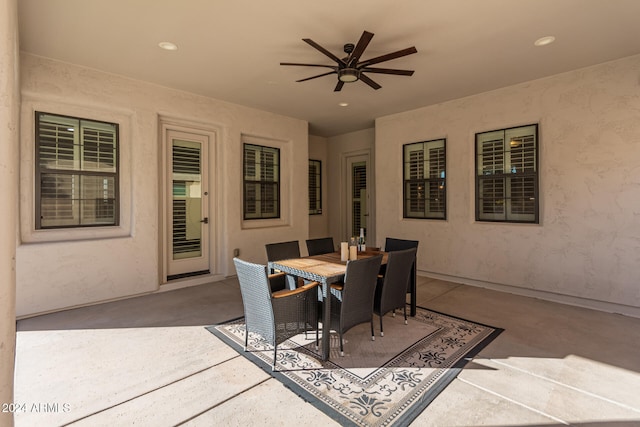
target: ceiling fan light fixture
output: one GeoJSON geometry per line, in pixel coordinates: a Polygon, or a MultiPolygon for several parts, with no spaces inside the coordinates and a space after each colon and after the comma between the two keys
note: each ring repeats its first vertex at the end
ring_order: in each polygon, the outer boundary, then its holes
{"type": "Polygon", "coordinates": [[[338,71],[338,79],[341,81],[346,83],[353,82],[357,81],[359,79],[360,71],[354,68],[345,68],[338,71]]]}
{"type": "Polygon", "coordinates": [[[331,70],[323,73],[295,81],[302,82],[330,75],[337,74],[338,80],[333,92],[341,91],[345,83],[349,83],[361,81],[375,90],[382,88],[379,84],[369,77],[368,73],[372,73],[407,76],[413,75],[413,70],[394,69],[371,67],[372,65],[388,61],[417,53],[415,46],[410,47],[362,61],[360,59],[374,35],[374,34],[365,30],[356,44],[350,43],[344,44],[344,50],[346,57],[340,58],[328,50],[312,40],[308,38],[301,39],[306,43],[334,61],[335,65],[319,64],[313,64],[286,62],[280,62],[280,65],[291,66],[305,66],[327,68],[331,70]]]}

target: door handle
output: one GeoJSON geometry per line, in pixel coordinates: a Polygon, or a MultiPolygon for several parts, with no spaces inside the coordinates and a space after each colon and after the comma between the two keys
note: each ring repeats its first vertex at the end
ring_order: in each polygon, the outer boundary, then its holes
{"type": "Polygon", "coordinates": [[[206,217],[200,221],[201,223],[208,224],[209,222],[209,221],[208,217],[206,217]]]}

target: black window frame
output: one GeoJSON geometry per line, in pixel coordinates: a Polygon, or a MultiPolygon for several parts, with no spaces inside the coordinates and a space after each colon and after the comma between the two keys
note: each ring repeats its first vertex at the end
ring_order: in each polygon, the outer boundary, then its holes
{"type": "Polygon", "coordinates": [[[322,215],[322,162],[319,160],[309,159],[309,215],[322,215]],[[316,173],[311,169],[315,168],[316,173]]]}
{"type": "MultiPolygon", "coordinates": [[[[242,167],[243,175],[243,220],[254,220],[277,219],[281,218],[281,187],[280,182],[281,162],[280,149],[276,147],[266,146],[245,142],[243,145],[243,163],[242,167]],[[273,180],[265,179],[269,174],[265,174],[264,169],[260,166],[260,179],[248,179],[248,154],[252,149],[254,153],[260,152],[260,160],[253,164],[262,166],[264,158],[263,154],[269,152],[276,153],[276,160],[272,165],[276,173],[273,173],[273,180]],[[257,186],[260,188],[260,198],[258,199],[256,195],[251,196],[250,186],[257,186]],[[272,201],[275,211],[269,211],[264,209],[263,201],[272,201]],[[275,199],[269,199],[264,196],[268,191],[269,187],[274,188],[273,192],[275,199]],[[248,211],[252,205],[256,206],[260,205],[260,212],[254,212],[248,211]]],[[[251,176],[256,177],[256,171],[251,176]]]]}
{"type": "Polygon", "coordinates": [[[476,133],[474,141],[475,147],[475,220],[480,222],[539,224],[539,140],[539,126],[536,122],[528,125],[517,126],[476,133]],[[533,152],[526,151],[523,147],[514,152],[511,147],[530,143],[527,137],[532,138],[533,152]],[[493,147],[487,147],[486,151],[480,152],[480,143],[483,136],[492,139],[484,142],[494,143],[493,147]],[[501,144],[502,150],[497,150],[500,139],[496,139],[490,134],[498,135],[502,133],[501,144]],[[508,133],[523,133],[521,137],[508,137],[508,133]],[[528,128],[533,128],[533,135],[525,135],[528,128]],[[514,188],[520,192],[521,197],[514,197],[514,188]],[[526,156],[533,153],[533,161],[526,156]],[[502,161],[501,170],[495,168],[502,161]],[[486,211],[493,206],[493,212],[486,211]],[[514,157],[518,164],[514,166],[514,157]],[[497,217],[503,213],[503,218],[497,217]],[[490,203],[493,198],[495,203],[490,203]],[[492,161],[490,157],[497,159],[492,161]]]}
{"type": "Polygon", "coordinates": [[[85,118],[41,111],[35,111],[35,191],[34,200],[35,230],[65,229],[81,229],[97,227],[116,227],[120,225],[120,149],[119,124],[95,119],[85,118]],[[55,184],[69,180],[79,187],[75,199],[71,195],[67,197],[49,198],[56,201],[56,206],[58,200],[73,201],[78,203],[78,217],[70,216],[78,223],[59,225],[43,225],[43,192],[50,188],[52,177],[55,184]],[[43,165],[43,159],[51,155],[52,147],[56,152],[63,151],[63,144],[59,137],[47,139],[41,132],[41,122],[44,116],[48,116],[61,119],[57,126],[66,127],[62,122],[69,121],[77,121],[79,128],[75,130],[67,129],[70,133],[74,131],[72,160],[75,167],[48,167],[43,165]],[[84,139],[85,129],[92,129],[90,123],[113,127],[113,172],[83,167],[92,159],[94,160],[101,158],[100,137],[96,137],[92,142],[90,133],[84,139]],[[86,178],[113,179],[112,197],[95,198],[86,198],[83,183],[86,178]],[[86,209],[90,209],[88,202],[94,201],[94,222],[86,222],[87,218],[84,214],[86,209]],[[86,147],[94,143],[94,152],[86,151],[86,147]],[[79,150],[80,154],[76,157],[75,150],[79,150]],[[112,215],[105,215],[105,212],[112,212],[112,215]],[[47,155],[45,147],[50,148],[47,155]],[[74,133],[78,134],[77,141],[74,133]]]}
{"type": "Polygon", "coordinates": [[[439,138],[430,140],[408,143],[403,145],[402,167],[403,173],[403,218],[412,219],[447,220],[447,194],[446,175],[447,153],[446,155],[447,142],[446,138],[439,138]],[[411,147],[415,147],[414,153],[422,153],[422,157],[413,159],[407,158],[407,154],[411,147]],[[425,174],[425,162],[430,162],[428,169],[425,174]],[[416,206],[415,210],[409,209],[409,205],[416,206]],[[423,214],[418,214],[420,206],[423,214]],[[415,163],[414,167],[410,166],[413,161],[415,163]],[[429,154],[427,159],[425,152],[429,154]],[[431,154],[435,155],[432,160],[431,154]]]}

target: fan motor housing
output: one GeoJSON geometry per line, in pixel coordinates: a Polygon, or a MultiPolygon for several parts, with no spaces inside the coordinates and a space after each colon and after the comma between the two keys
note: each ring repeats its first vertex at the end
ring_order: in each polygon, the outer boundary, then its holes
{"type": "Polygon", "coordinates": [[[357,81],[360,77],[360,70],[359,70],[355,68],[345,68],[338,70],[338,79],[343,82],[353,82],[357,81]]]}

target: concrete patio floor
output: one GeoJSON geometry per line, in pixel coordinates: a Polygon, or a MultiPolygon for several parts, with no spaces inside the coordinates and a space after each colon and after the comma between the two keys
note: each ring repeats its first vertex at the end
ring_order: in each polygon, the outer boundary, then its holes
{"type": "MultiPolygon", "coordinates": [[[[72,425],[85,426],[256,426],[329,426],[338,424],[212,335],[203,327],[243,315],[242,304],[236,279],[19,320],[17,327],[15,402],[25,409],[14,414],[16,427],[72,425]]],[[[610,426],[621,427],[640,426],[640,319],[616,315],[422,277],[418,280],[418,305],[506,330],[467,365],[457,378],[417,417],[412,426],[610,426]]]]}

